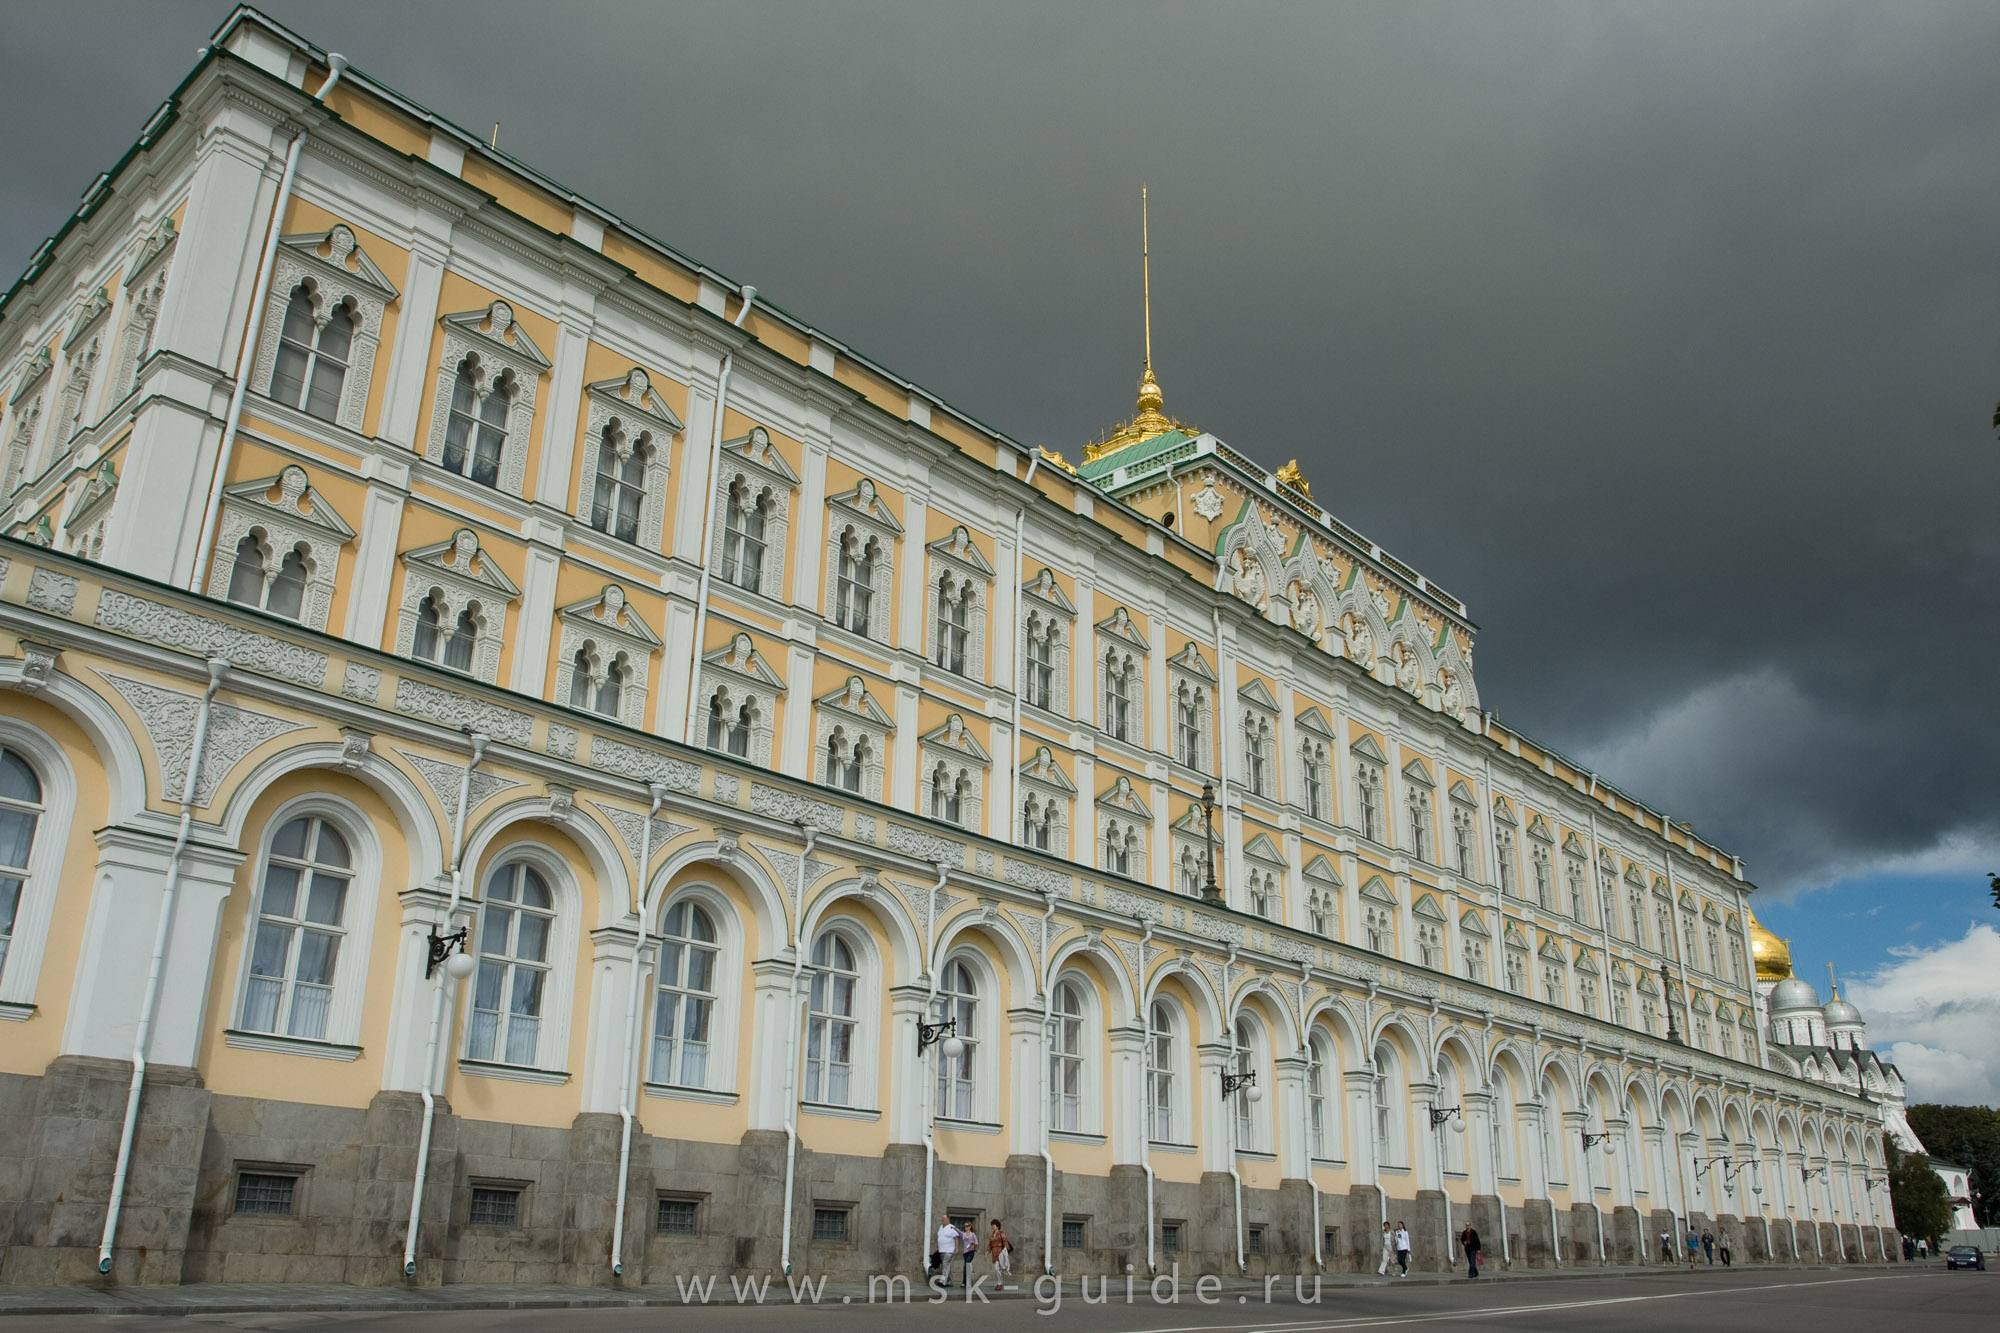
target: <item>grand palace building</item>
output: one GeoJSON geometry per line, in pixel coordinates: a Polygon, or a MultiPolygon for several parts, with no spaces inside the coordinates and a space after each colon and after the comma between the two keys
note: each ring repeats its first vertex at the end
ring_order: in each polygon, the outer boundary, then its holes
{"type": "Polygon", "coordinates": [[[250,10],[240,10],[0,303],[0,862],[0,1280],[643,1283],[692,1272],[920,1273],[937,1216],[1006,1221],[1019,1271],[1295,1274],[1375,1268],[1382,1221],[1408,1221],[1420,1266],[1445,1267],[1468,1219],[1494,1262],[1535,1267],[1646,1263],[1706,1227],[1748,1261],[1896,1259],[1880,1138],[1902,1136],[1902,1084],[1843,1000],[1823,1005],[1754,917],[1740,861],[1483,708],[1466,606],[1321,507],[1307,479],[1168,417],[1148,357],[1131,421],[1070,457],[1004,436],[250,10]]]}

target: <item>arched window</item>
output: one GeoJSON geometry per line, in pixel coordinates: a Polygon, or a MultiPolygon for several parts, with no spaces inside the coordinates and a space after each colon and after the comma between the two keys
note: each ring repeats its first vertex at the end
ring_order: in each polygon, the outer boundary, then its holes
{"type": "Polygon", "coordinates": [[[930,814],[933,819],[956,824],[961,821],[966,782],[962,775],[956,777],[945,763],[939,763],[934,768],[930,785],[930,814]]]}
{"type": "Polygon", "coordinates": [[[822,934],[814,945],[812,956],[813,977],[810,989],[804,1101],[835,1105],[851,1105],[856,1019],[856,996],[860,979],[853,948],[840,935],[830,932],[822,934]]]}
{"type": "Polygon", "coordinates": [[[1408,784],[1406,795],[1406,806],[1409,829],[1409,845],[1414,857],[1427,862],[1432,861],[1430,794],[1428,790],[1415,784],[1408,784]]]}
{"type": "Polygon", "coordinates": [[[344,909],[352,877],[352,854],[345,838],[329,823],[315,816],[290,819],[275,836],[263,872],[256,929],[240,1024],[244,1031],[282,1034],[312,1040],[325,1040],[339,947],[345,934],[344,909]]]}
{"type": "Polygon", "coordinates": [[[238,543],[227,595],[229,601],[253,607],[262,606],[266,560],[266,551],[259,534],[254,531],[245,535],[238,543]]]}
{"type": "Polygon", "coordinates": [[[936,590],[936,623],[933,636],[934,662],[943,669],[958,674],[965,674],[974,591],[969,582],[956,579],[948,573],[940,576],[936,590]]]}
{"type": "Polygon", "coordinates": [[[746,699],[740,706],[732,708],[727,689],[718,689],[711,699],[708,729],[708,748],[741,757],[748,757],[754,720],[753,700],[746,699]]]}
{"type": "Polygon", "coordinates": [[[37,829],[44,806],[43,787],[35,771],[22,756],[10,749],[0,749],[0,978],[4,976],[22,902],[28,888],[30,863],[37,829]]]}
{"type": "Polygon", "coordinates": [[[1083,1002],[1076,983],[1064,981],[1057,985],[1053,999],[1053,1028],[1050,1055],[1050,1126],[1056,1130],[1074,1132],[1081,1128],[1085,1028],[1083,1002]]]}
{"type": "Polygon", "coordinates": [[[1131,737],[1131,707],[1132,673],[1135,669],[1128,654],[1121,654],[1116,648],[1107,653],[1104,665],[1105,696],[1104,703],[1104,730],[1113,738],[1122,741],[1129,741],[1131,737]]]}
{"type": "Polygon", "coordinates": [[[597,651],[593,643],[587,641],[577,649],[572,662],[570,706],[614,718],[619,716],[623,685],[630,668],[624,653],[618,652],[599,672],[597,651]]]}
{"type": "Polygon", "coordinates": [[[1164,1003],[1155,1000],[1151,1009],[1151,1034],[1147,1053],[1148,1069],[1148,1135],[1153,1142],[1175,1143],[1175,1120],[1177,1100],[1175,1093],[1177,1036],[1173,1010],[1164,1003]]]}
{"type": "Polygon", "coordinates": [[[554,898],[546,881],[534,867],[522,862],[511,862],[496,868],[488,879],[479,935],[480,956],[468,1029],[467,1059],[527,1066],[535,1064],[550,960],[549,947],[554,918],[554,898]]]}
{"type": "Polygon", "coordinates": [[[704,907],[684,899],[671,905],[664,916],[653,1029],[652,1077],[655,1082],[698,1088],[706,1086],[709,1058],[710,1027],[716,995],[717,932],[714,924],[704,907]]]}
{"type": "Polygon", "coordinates": [[[1136,836],[1134,832],[1116,820],[1109,820],[1106,825],[1104,840],[1104,871],[1121,875],[1130,875],[1132,843],[1136,836]]]}
{"type": "Polygon", "coordinates": [[[1205,871],[1206,865],[1203,854],[1188,845],[1181,848],[1177,866],[1177,886],[1180,892],[1191,897],[1200,897],[1205,885],[1205,871]]]}
{"type": "Polygon", "coordinates": [[[835,621],[843,628],[860,635],[869,634],[875,569],[879,554],[879,542],[871,537],[864,540],[851,527],[842,534],[836,584],[835,621]]]}
{"type": "Polygon", "coordinates": [[[322,327],[316,329],[316,314],[309,289],[303,283],[291,296],[282,325],[269,394],[274,399],[328,421],[336,419],[354,331],[353,311],[344,303],[336,304],[322,327]]]}
{"type": "Polygon", "coordinates": [[[619,429],[615,423],[606,423],[596,458],[596,471],[590,522],[594,528],[628,542],[636,542],[645,492],[645,479],[651,452],[650,435],[644,434],[621,457],[619,429]]]}
{"type": "Polygon", "coordinates": [[[440,607],[442,596],[441,590],[434,589],[419,602],[412,646],[412,656],[420,660],[437,661],[440,656],[440,607]]]}
{"type": "Polygon", "coordinates": [[[1498,873],[1498,886],[1504,895],[1513,896],[1517,894],[1515,875],[1516,871],[1514,858],[1515,844],[1513,830],[1503,827],[1495,830],[1496,861],[1498,873]]]}
{"type": "Polygon", "coordinates": [[[1452,821],[1455,865],[1457,873],[1462,877],[1475,878],[1473,862],[1474,815],[1471,809],[1461,803],[1455,803],[1452,810],[1452,821]]]}
{"type": "Polygon", "coordinates": [[[1375,765],[1357,758],[1354,763],[1359,830],[1363,836],[1373,841],[1380,841],[1382,837],[1382,771],[1375,765]]]}
{"type": "Polygon", "coordinates": [[[511,371],[503,372],[485,393],[481,394],[478,378],[478,357],[469,355],[458,367],[451,400],[442,461],[445,468],[485,485],[496,485],[507,436],[508,414],[514,387],[511,371]]]}
{"type": "Polygon", "coordinates": [[[1308,1052],[1310,1061],[1307,1068],[1306,1087],[1309,1115],[1309,1152],[1312,1157],[1324,1159],[1332,1156],[1329,1136],[1330,1122],[1327,1090],[1332,1077],[1330,1066],[1332,1055],[1331,1045],[1322,1035],[1316,1034],[1310,1038],[1308,1052]]]}
{"type": "Polygon", "coordinates": [[[1052,828],[1054,812],[1054,804],[1031,793],[1024,800],[1022,811],[1022,845],[1036,850],[1049,851],[1052,845],[1052,828]]]}
{"type": "Polygon", "coordinates": [[[1551,1082],[1545,1078],[1541,1084],[1540,1095],[1541,1109],[1537,1117],[1541,1154],[1547,1182],[1552,1184],[1564,1182],[1567,1174],[1558,1149],[1559,1137],[1554,1129],[1560,1110],[1556,1090],[1551,1082]]]}
{"type": "Polygon", "coordinates": [[[300,618],[303,610],[308,571],[307,548],[301,543],[285,554],[276,577],[272,582],[265,608],[270,613],[296,620],[300,618]]]}
{"type": "Polygon", "coordinates": [[[937,1115],[971,1121],[975,1111],[978,985],[976,976],[969,964],[961,959],[947,963],[937,1000],[939,1021],[956,1020],[954,1033],[964,1045],[956,1060],[944,1056],[942,1044],[937,1047],[937,1115]]]}
{"type": "Polygon", "coordinates": [[[1434,969],[1443,969],[1444,963],[1443,927],[1436,922],[1422,921],[1415,927],[1421,966],[1434,969]]]}
{"type": "Polygon", "coordinates": [[[1242,724],[1246,782],[1253,795],[1269,796],[1269,757],[1268,750],[1271,732],[1268,720],[1255,713],[1245,711],[1242,724]]]}
{"type": "Polygon", "coordinates": [[[1028,703],[1046,709],[1053,708],[1055,671],[1055,642],[1060,629],[1053,619],[1036,612],[1030,614],[1027,627],[1025,696],[1028,703]]]}
{"type": "Polygon", "coordinates": [[[1370,950],[1379,953],[1392,953],[1395,949],[1393,916],[1385,905],[1370,903],[1364,911],[1364,929],[1370,950]]]}
{"type": "Polygon", "coordinates": [[[854,792],[862,791],[863,766],[867,756],[867,737],[849,738],[844,727],[836,726],[827,738],[825,761],[825,781],[827,785],[854,792]]]}
{"type": "Polygon", "coordinates": [[[1377,1045],[1374,1061],[1373,1100],[1375,1144],[1378,1164],[1398,1165],[1400,1160],[1395,1151],[1394,1107],[1392,1098],[1394,1057],[1386,1045],[1377,1045]]]}
{"type": "Polygon", "coordinates": [[[766,551],[766,522],[770,496],[769,490],[754,494],[749,480],[739,476],[730,486],[724,512],[722,575],[725,581],[751,592],[760,592],[766,551]]]}
{"type": "Polygon", "coordinates": [[[1552,886],[1552,871],[1549,850],[1537,839],[1531,839],[1530,857],[1537,904],[1545,910],[1554,910],[1552,886]]]}
{"type": "Polygon", "coordinates": [[[1184,766],[1191,769],[1200,769],[1200,717],[1202,701],[1201,693],[1197,688],[1184,684],[1176,692],[1175,717],[1176,759],[1184,766]]]}
{"type": "Polygon", "coordinates": [[[1327,796],[1327,752],[1325,743],[1309,739],[1301,745],[1301,769],[1303,805],[1306,814],[1314,819],[1325,820],[1330,818],[1327,796]]]}

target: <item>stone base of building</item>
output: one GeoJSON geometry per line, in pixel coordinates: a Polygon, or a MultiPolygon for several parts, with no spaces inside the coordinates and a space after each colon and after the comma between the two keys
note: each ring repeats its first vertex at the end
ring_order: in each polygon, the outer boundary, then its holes
{"type": "MultiPolygon", "coordinates": [[[[568,1127],[538,1127],[465,1119],[437,1100],[414,1276],[402,1269],[423,1102],[415,1093],[379,1093],[362,1109],[213,1095],[190,1070],[151,1068],[109,1278],[98,1275],[98,1249],[131,1072],[123,1062],[64,1056],[39,1077],[0,1075],[0,1122],[17,1127],[0,1149],[0,1284],[271,1282],[440,1285],[461,1283],[623,1286],[782,1271],[786,1136],[754,1130],[732,1145],[694,1142],[647,1134],[642,1120],[672,1117],[648,1106],[633,1134],[619,1273],[612,1266],[621,1122],[615,1114],[580,1114],[568,1127]],[[288,1216],[239,1210],[235,1188],[244,1170],[294,1178],[288,1216]],[[519,1191],[516,1223],[504,1227],[471,1222],[472,1190],[485,1186],[519,1191]],[[661,1203],[694,1203],[691,1234],[686,1212],[661,1203]]],[[[1387,1199],[1374,1186],[1318,1196],[1304,1179],[1242,1192],[1243,1264],[1239,1269],[1235,1181],[1213,1172],[1195,1183],[1155,1181],[1149,1227],[1145,1172],[1121,1165],[1104,1177],[1057,1173],[1053,1263],[1060,1274],[1147,1274],[1149,1230],[1159,1273],[1285,1276],[1318,1272],[1314,1240],[1329,1274],[1376,1271],[1383,1217],[1407,1222],[1414,1240],[1413,1269],[1442,1272],[1462,1265],[1455,1234],[1469,1219],[1483,1237],[1486,1263],[1549,1268],[1559,1244],[1563,1263],[1601,1264],[1594,1208],[1551,1210],[1545,1200],[1510,1209],[1490,1195],[1453,1208],[1438,1191],[1387,1199]],[[1165,1251],[1161,1224],[1177,1223],[1178,1250],[1165,1251]]],[[[792,1219],[792,1271],[847,1280],[900,1273],[921,1289],[933,1219],[924,1215],[924,1148],[893,1144],[878,1159],[799,1149],[792,1219]]],[[[1026,1154],[995,1168],[935,1163],[932,1211],[1006,1220],[1019,1277],[1030,1282],[1044,1265],[1044,1161],[1026,1154]]],[[[1623,1264],[1644,1247],[1638,1213],[1621,1208],[1605,1220],[1605,1247],[1623,1264]]],[[[1828,1225],[1821,1231],[1827,1257],[1860,1258],[1861,1230],[1828,1225]]]]}

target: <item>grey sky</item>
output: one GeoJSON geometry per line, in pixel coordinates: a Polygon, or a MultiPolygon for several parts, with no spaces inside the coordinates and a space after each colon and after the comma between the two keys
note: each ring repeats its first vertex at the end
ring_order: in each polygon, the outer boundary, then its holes
{"type": "MultiPolygon", "coordinates": [[[[1137,193],[1152,187],[1156,364],[1170,410],[1272,465],[1296,455],[1327,506],[1467,601],[1481,626],[1477,667],[1486,703],[1745,856],[1753,879],[1779,893],[1940,847],[1953,865],[2000,845],[1994,491],[2000,453],[1988,424],[2000,387],[2000,6],[1973,4],[1085,6],[800,5],[299,4],[273,0],[265,9],[413,98],[482,133],[499,119],[502,147],[1018,438],[1069,451],[1130,409],[1138,366],[1137,193]]],[[[14,5],[5,16],[0,267],[13,274],[183,74],[225,5],[14,5]]]]}

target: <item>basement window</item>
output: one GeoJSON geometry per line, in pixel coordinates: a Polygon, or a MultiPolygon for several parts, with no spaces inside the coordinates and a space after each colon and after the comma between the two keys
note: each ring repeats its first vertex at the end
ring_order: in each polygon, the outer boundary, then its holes
{"type": "Polygon", "coordinates": [[[293,1213],[298,1177],[294,1174],[242,1171],[237,1177],[233,1211],[237,1214],[290,1217],[293,1213]]]}

